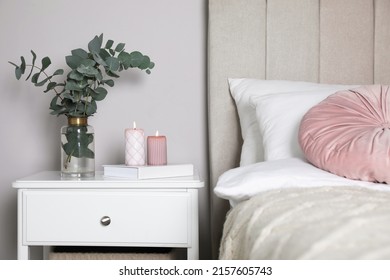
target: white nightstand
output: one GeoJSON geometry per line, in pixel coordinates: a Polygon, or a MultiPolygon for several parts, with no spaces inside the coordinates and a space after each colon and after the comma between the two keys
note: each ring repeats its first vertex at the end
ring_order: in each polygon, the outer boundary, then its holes
{"type": "Polygon", "coordinates": [[[60,172],[52,171],[46,171],[13,182],[13,187],[18,189],[18,259],[29,259],[29,246],[110,246],[187,248],[187,259],[198,259],[199,255],[198,232],[198,189],[205,186],[198,176],[169,178],[137,181],[117,178],[105,178],[98,172],[95,178],[82,180],[65,180],[60,178],[60,172]]]}

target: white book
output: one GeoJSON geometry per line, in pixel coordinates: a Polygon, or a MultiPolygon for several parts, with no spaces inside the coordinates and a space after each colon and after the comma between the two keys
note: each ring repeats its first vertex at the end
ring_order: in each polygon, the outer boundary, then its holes
{"type": "Polygon", "coordinates": [[[131,166],[122,165],[103,165],[104,172],[104,176],[111,177],[117,177],[133,179],[139,180],[146,179],[167,178],[171,177],[194,176],[194,166],[191,164],[177,164],[159,165],[131,166]]]}

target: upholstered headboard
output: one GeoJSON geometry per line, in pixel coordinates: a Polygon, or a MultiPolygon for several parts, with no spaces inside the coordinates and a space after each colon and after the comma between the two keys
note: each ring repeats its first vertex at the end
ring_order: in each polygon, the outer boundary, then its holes
{"type": "MultiPolygon", "coordinates": [[[[215,186],[218,177],[221,173],[238,165],[241,146],[241,137],[236,110],[228,88],[227,78],[253,78],[264,79],[297,80],[325,83],[352,84],[370,84],[377,83],[388,84],[390,80],[390,0],[209,0],[209,21],[208,56],[209,78],[208,98],[209,104],[209,135],[211,187],[215,186]]],[[[214,257],[216,256],[226,212],[229,207],[227,202],[216,197],[211,189],[211,215],[214,257]]]]}

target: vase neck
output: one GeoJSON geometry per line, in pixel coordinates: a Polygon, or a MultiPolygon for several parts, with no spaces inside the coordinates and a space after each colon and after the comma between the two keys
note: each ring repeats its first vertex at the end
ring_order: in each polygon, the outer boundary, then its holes
{"type": "Polygon", "coordinates": [[[86,117],[68,117],[68,125],[73,126],[84,126],[88,125],[88,118],[86,117]]]}

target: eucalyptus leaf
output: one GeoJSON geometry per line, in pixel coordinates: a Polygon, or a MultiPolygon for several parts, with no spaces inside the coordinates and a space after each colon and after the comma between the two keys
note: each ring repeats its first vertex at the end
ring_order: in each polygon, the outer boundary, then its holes
{"type": "Polygon", "coordinates": [[[91,53],[98,53],[100,50],[102,43],[102,37],[95,36],[88,44],[88,48],[91,53]]]}
{"type": "Polygon", "coordinates": [[[88,52],[87,52],[84,50],[80,48],[77,49],[73,50],[72,49],[71,53],[73,56],[77,56],[84,59],[88,58],[88,52]]]}
{"type": "Polygon", "coordinates": [[[124,43],[120,43],[116,46],[115,50],[116,52],[120,52],[124,49],[125,45],[124,43]]]}
{"type": "Polygon", "coordinates": [[[100,55],[101,54],[93,53],[93,57],[96,63],[97,63],[103,66],[107,66],[106,62],[104,60],[100,55]]]}
{"type": "Polygon", "coordinates": [[[42,63],[41,72],[42,72],[50,66],[51,62],[50,58],[48,57],[44,57],[41,62],[42,63]]]}
{"type": "Polygon", "coordinates": [[[100,81],[99,82],[103,80],[103,76],[100,70],[98,68],[98,72],[95,76],[95,78],[98,80],[96,81],[100,81]]]}
{"type": "Polygon", "coordinates": [[[103,100],[106,96],[108,92],[107,91],[107,90],[102,87],[97,87],[97,88],[93,90],[92,89],[91,96],[94,100],[99,101],[103,100]]]}
{"type": "Polygon", "coordinates": [[[25,57],[21,56],[21,62],[20,69],[22,74],[26,73],[25,72],[26,67],[26,63],[24,58],[25,57]]]}
{"type": "Polygon", "coordinates": [[[97,110],[97,106],[96,101],[92,100],[91,102],[86,102],[86,112],[84,112],[88,115],[93,115],[97,110]]]}
{"type": "Polygon", "coordinates": [[[55,110],[59,107],[57,104],[58,98],[60,98],[56,95],[57,96],[54,96],[50,104],[50,109],[55,110]]]}
{"type": "Polygon", "coordinates": [[[60,116],[59,115],[67,113],[69,111],[65,108],[67,107],[62,106],[58,106],[58,109],[52,110],[51,114],[54,115],[60,116]]]}
{"type": "Polygon", "coordinates": [[[45,85],[47,81],[48,81],[53,77],[50,76],[46,78],[41,81],[36,83],[35,86],[39,86],[37,87],[45,85]]]}
{"type": "Polygon", "coordinates": [[[150,63],[151,62],[149,57],[147,56],[143,56],[143,60],[141,64],[137,67],[140,69],[144,70],[148,68],[150,63]]]}
{"type": "Polygon", "coordinates": [[[73,80],[80,81],[84,79],[84,75],[80,73],[76,70],[72,70],[68,75],[68,78],[73,80]]]}
{"type": "Polygon", "coordinates": [[[94,157],[93,151],[88,148],[89,144],[93,142],[93,135],[87,132],[86,127],[80,126],[82,127],[76,126],[70,126],[67,130],[65,135],[66,137],[67,143],[63,143],[63,148],[66,154],[72,156],[79,158],[83,157],[90,158],[94,157]]]}
{"type": "MultiPolygon", "coordinates": [[[[45,91],[44,91],[45,93],[49,92],[49,91],[54,89],[57,85],[57,83],[55,82],[52,82],[48,83],[48,84],[45,91]]],[[[56,97],[58,97],[57,94],[56,97]]]]}
{"type": "Polygon", "coordinates": [[[84,59],[78,56],[69,55],[71,56],[65,56],[66,64],[72,69],[76,69],[81,63],[84,59]]]}
{"type": "Polygon", "coordinates": [[[65,88],[67,90],[73,91],[73,90],[77,91],[81,91],[82,90],[89,85],[88,84],[88,83],[83,80],[83,81],[76,82],[76,81],[71,80],[66,83],[65,88]]]}
{"type": "Polygon", "coordinates": [[[126,69],[130,67],[131,67],[131,55],[128,53],[124,51],[123,50],[120,54],[119,52],[118,58],[121,63],[122,63],[125,68],[126,69]]]}
{"type": "MultiPolygon", "coordinates": [[[[99,53],[99,56],[104,60],[111,56],[111,54],[105,49],[101,49],[99,53]]],[[[102,65],[104,65],[103,63],[102,65]]]]}
{"type": "Polygon", "coordinates": [[[110,79],[108,80],[104,80],[102,81],[103,83],[109,85],[107,86],[113,87],[114,85],[114,80],[110,79]]]}
{"type": "Polygon", "coordinates": [[[29,79],[33,72],[35,66],[35,62],[37,57],[34,51],[31,50],[32,57],[33,55],[31,69],[27,77],[26,78],[26,82],[29,79]]]}
{"type": "Polygon", "coordinates": [[[55,71],[52,76],[60,75],[64,74],[64,70],[63,69],[59,69],[55,71]]]}
{"type": "Polygon", "coordinates": [[[22,71],[21,71],[20,67],[16,67],[15,70],[15,75],[17,80],[19,80],[20,79],[22,75],[22,71]]]}
{"type": "Polygon", "coordinates": [[[120,62],[119,62],[118,58],[112,57],[108,57],[105,62],[106,62],[108,70],[112,72],[114,72],[118,71],[120,66],[120,62]]]}
{"type": "Polygon", "coordinates": [[[76,146],[76,143],[73,143],[68,141],[67,143],[63,143],[62,146],[63,149],[67,155],[72,155],[73,152],[76,146]]]}
{"type": "Polygon", "coordinates": [[[32,77],[31,79],[32,83],[36,84],[38,81],[39,77],[41,73],[42,72],[37,72],[39,73],[35,73],[32,77]]]}
{"type": "Polygon", "coordinates": [[[82,151],[82,157],[90,158],[94,158],[95,156],[94,152],[90,149],[88,148],[84,148],[83,146],[82,151]]]}
{"type": "Polygon", "coordinates": [[[120,76],[117,74],[108,70],[106,70],[106,74],[111,77],[115,78],[119,78],[120,76]]]}
{"type": "Polygon", "coordinates": [[[110,49],[113,45],[114,41],[112,40],[108,40],[106,43],[105,47],[106,49],[110,49]]]}
{"type": "Polygon", "coordinates": [[[98,74],[99,73],[97,69],[95,67],[91,66],[86,66],[83,64],[82,64],[77,68],[77,72],[78,72],[85,76],[92,77],[98,74]]]}
{"type": "MultiPolygon", "coordinates": [[[[79,137],[78,139],[81,145],[85,147],[86,147],[91,143],[90,139],[91,141],[90,133],[87,133],[87,131],[86,127],[81,127],[84,129],[79,132],[79,137]]],[[[93,141],[93,138],[92,139],[93,141]]]]}
{"type": "Polygon", "coordinates": [[[63,149],[66,154],[71,157],[83,158],[94,158],[94,152],[88,146],[93,142],[94,138],[93,134],[87,132],[87,128],[83,126],[69,126],[65,132],[66,142],[62,144],[63,149]]]}
{"type": "MultiPolygon", "coordinates": [[[[68,99],[74,102],[78,100],[76,99],[80,96],[76,94],[72,94],[68,91],[64,93],[63,96],[63,97],[68,99]]],[[[75,93],[74,91],[73,93],[75,93]]]]}
{"type": "Polygon", "coordinates": [[[80,64],[85,66],[89,66],[94,67],[96,65],[96,61],[95,61],[92,59],[83,59],[80,64]]]}
{"type": "Polygon", "coordinates": [[[139,51],[135,51],[130,53],[130,63],[131,67],[138,67],[143,61],[143,57],[142,53],[138,52],[139,51]]]}
{"type": "Polygon", "coordinates": [[[76,102],[73,100],[69,98],[65,98],[67,99],[63,99],[61,102],[61,104],[62,104],[70,110],[75,108],[76,106],[76,102]]]}

